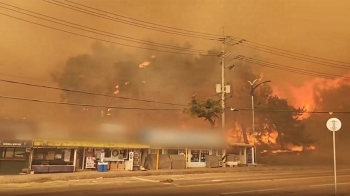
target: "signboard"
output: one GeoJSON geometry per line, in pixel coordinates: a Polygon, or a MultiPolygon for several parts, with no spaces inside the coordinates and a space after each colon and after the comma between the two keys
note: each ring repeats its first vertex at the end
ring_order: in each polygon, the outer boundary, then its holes
{"type": "Polygon", "coordinates": [[[133,165],[134,167],[138,167],[141,166],[141,154],[140,150],[134,150],[133,159],[133,165]]]}
{"type": "Polygon", "coordinates": [[[129,152],[129,159],[130,160],[126,161],[125,166],[125,170],[127,170],[132,171],[133,169],[133,162],[134,152],[129,152]]]}
{"type": "Polygon", "coordinates": [[[336,146],[335,133],[340,130],[342,124],[340,120],[336,118],[331,118],[327,121],[326,125],[329,130],[332,131],[333,139],[333,152],[334,170],[334,182],[335,194],[333,195],[337,195],[337,177],[336,160],[336,146]]]}
{"type": "Polygon", "coordinates": [[[34,146],[43,146],[62,147],[85,147],[104,148],[149,148],[149,146],[147,145],[136,144],[124,143],[117,143],[103,142],[99,142],[79,141],[59,141],[55,140],[51,141],[39,140],[35,140],[34,142],[34,146]]]}
{"type": "Polygon", "coordinates": [[[70,162],[71,154],[71,150],[64,150],[64,162],[70,162]]]}
{"type": "Polygon", "coordinates": [[[93,157],[86,157],[86,163],[85,168],[90,169],[96,168],[95,167],[95,158],[93,157]]]}
{"type": "Polygon", "coordinates": [[[247,154],[246,155],[247,160],[247,164],[253,164],[253,148],[247,148],[246,151],[247,154]]]}
{"type": "Polygon", "coordinates": [[[340,130],[340,129],[342,125],[341,121],[339,119],[335,118],[332,118],[328,120],[326,124],[327,128],[331,131],[336,131],[340,130]]]}
{"type": "Polygon", "coordinates": [[[0,139],[0,146],[3,147],[31,147],[33,146],[33,142],[30,140],[12,140],[4,139],[0,139]]]}

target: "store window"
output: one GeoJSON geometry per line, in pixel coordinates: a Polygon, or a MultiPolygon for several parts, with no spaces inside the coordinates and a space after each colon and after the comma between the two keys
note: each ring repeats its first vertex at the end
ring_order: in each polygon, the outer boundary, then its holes
{"type": "Polygon", "coordinates": [[[2,148],[1,158],[4,159],[24,159],[25,157],[25,148],[2,148]]]}
{"type": "Polygon", "coordinates": [[[191,150],[191,162],[199,162],[200,158],[200,150],[191,150]]]}
{"type": "Polygon", "coordinates": [[[200,162],[205,162],[207,154],[208,155],[209,155],[209,151],[207,150],[203,150],[201,151],[200,162]]]}
{"type": "Polygon", "coordinates": [[[180,150],[177,149],[168,149],[168,154],[171,155],[178,155],[178,151],[180,150]]]}

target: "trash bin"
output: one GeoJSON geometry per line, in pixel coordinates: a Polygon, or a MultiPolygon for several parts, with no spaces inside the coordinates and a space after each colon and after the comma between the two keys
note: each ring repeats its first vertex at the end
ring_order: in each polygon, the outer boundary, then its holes
{"type": "Polygon", "coordinates": [[[108,162],[104,162],[103,165],[103,170],[104,172],[108,171],[108,162]]]}
{"type": "Polygon", "coordinates": [[[100,162],[98,162],[97,167],[97,171],[99,172],[103,172],[104,170],[104,163],[100,162]]]}

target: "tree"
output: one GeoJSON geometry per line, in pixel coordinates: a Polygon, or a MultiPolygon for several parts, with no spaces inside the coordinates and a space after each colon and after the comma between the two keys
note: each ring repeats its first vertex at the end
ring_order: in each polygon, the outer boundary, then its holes
{"type": "Polygon", "coordinates": [[[262,141],[262,138],[265,137],[273,132],[277,132],[276,142],[281,149],[288,149],[288,145],[299,146],[306,148],[312,145],[314,141],[311,136],[306,133],[305,126],[302,119],[298,118],[305,112],[304,108],[296,108],[288,104],[287,99],[282,99],[276,96],[272,96],[268,98],[267,103],[258,109],[260,119],[259,136],[259,140],[262,141]]]}
{"type": "Polygon", "coordinates": [[[212,130],[214,128],[215,124],[215,118],[219,118],[218,114],[222,112],[222,110],[221,101],[210,98],[208,98],[204,100],[198,100],[194,95],[189,103],[189,107],[184,109],[184,113],[188,114],[192,117],[204,118],[204,120],[209,122],[211,126],[212,130]]]}

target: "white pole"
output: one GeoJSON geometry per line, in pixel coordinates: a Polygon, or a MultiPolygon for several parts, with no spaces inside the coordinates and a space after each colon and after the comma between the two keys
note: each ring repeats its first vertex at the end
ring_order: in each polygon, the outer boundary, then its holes
{"type": "Polygon", "coordinates": [[[84,146],[83,150],[83,154],[82,163],[82,170],[85,170],[85,164],[86,156],[85,158],[86,154],[86,150],[84,146]]]}
{"type": "Polygon", "coordinates": [[[74,149],[74,153],[73,164],[74,170],[73,170],[75,173],[76,169],[76,165],[77,153],[77,149],[74,149]]]}
{"type": "Polygon", "coordinates": [[[253,90],[252,92],[252,97],[251,95],[252,101],[252,121],[253,135],[254,139],[253,137],[254,152],[253,150],[254,156],[252,157],[253,159],[253,164],[257,164],[256,155],[256,140],[255,125],[255,112],[254,103],[254,99],[253,90]]]}
{"type": "Polygon", "coordinates": [[[333,147],[334,163],[334,186],[335,196],[337,195],[337,177],[336,172],[337,174],[336,169],[336,152],[335,133],[336,129],[335,131],[335,121],[333,121],[333,128],[334,126],[333,133],[333,147]]]}

